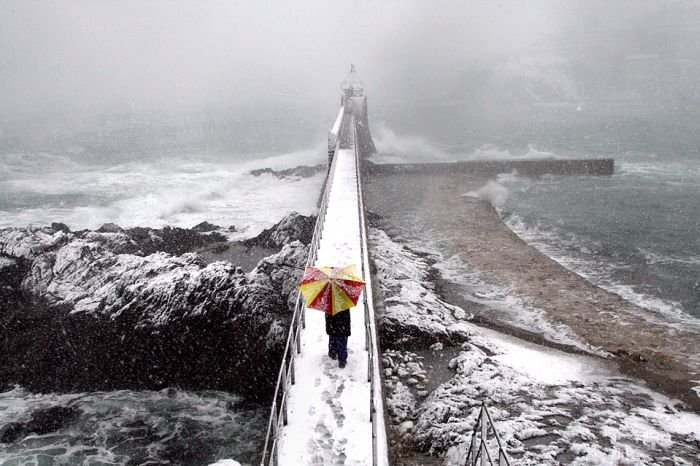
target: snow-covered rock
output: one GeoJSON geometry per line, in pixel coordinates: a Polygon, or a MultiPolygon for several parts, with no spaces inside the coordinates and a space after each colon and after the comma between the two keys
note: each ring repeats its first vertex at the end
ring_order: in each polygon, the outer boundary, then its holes
{"type": "Polygon", "coordinates": [[[437,343],[457,344],[468,339],[471,330],[467,327],[460,325],[461,317],[465,316],[464,311],[443,301],[436,295],[429,278],[429,264],[408,249],[390,240],[386,233],[377,229],[370,229],[369,238],[372,249],[377,252],[372,254],[373,261],[380,291],[384,298],[384,310],[380,316],[380,338],[384,346],[403,345],[425,347],[437,343]]]}
{"type": "Polygon", "coordinates": [[[30,227],[26,228],[8,228],[0,230],[0,253],[9,256],[31,259],[43,253],[69,241],[74,236],[61,230],[55,230],[48,227],[30,227]]]}
{"type": "Polygon", "coordinates": [[[561,464],[699,464],[700,416],[687,410],[678,402],[653,392],[641,381],[623,377],[607,364],[591,357],[571,355],[558,350],[544,348],[474,326],[471,322],[459,321],[448,305],[443,305],[430,286],[426,262],[377,231],[371,231],[379,286],[386,304],[386,313],[396,330],[382,335],[391,337],[390,343],[382,342],[382,346],[394,348],[382,354],[383,368],[392,374],[385,385],[387,393],[386,404],[392,425],[391,445],[406,456],[416,452],[440,458],[445,465],[463,465],[482,401],[489,404],[489,412],[512,464],[554,465],[561,464]],[[440,344],[424,345],[426,356],[433,355],[433,364],[445,356],[440,380],[429,390],[416,390],[405,383],[416,367],[414,353],[400,350],[414,345],[416,340],[410,337],[413,330],[419,330],[423,342],[440,340],[440,344]],[[393,308],[399,304],[406,326],[397,318],[393,308]],[[448,334],[452,340],[464,339],[461,344],[441,343],[448,334]],[[407,420],[413,423],[410,434],[406,432],[407,420]],[[445,376],[445,367],[453,371],[445,376]]]}
{"type": "Polygon", "coordinates": [[[242,243],[249,246],[256,246],[270,248],[279,248],[288,243],[297,240],[308,245],[312,239],[316,220],[316,216],[304,216],[295,212],[292,212],[286,216],[277,224],[271,228],[263,231],[256,237],[242,243]]]}
{"type": "MultiPolygon", "coordinates": [[[[0,251],[14,274],[1,274],[0,328],[7,352],[0,362],[0,379],[39,390],[86,390],[124,388],[160,388],[171,384],[191,388],[214,388],[263,395],[277,374],[279,354],[285,341],[287,324],[296,298],[296,285],[307,259],[308,247],[298,240],[282,244],[279,252],[264,259],[248,274],[234,264],[220,261],[207,264],[196,252],[173,255],[166,252],[143,253],[166,235],[192,239],[191,245],[199,244],[199,232],[139,229],[135,239],[128,231],[67,233],[61,230],[28,228],[0,230],[0,251]]],[[[292,214],[279,224],[285,233],[267,233],[281,242],[304,230],[309,218],[292,214]]]]}
{"type": "Polygon", "coordinates": [[[0,270],[10,267],[16,264],[16,260],[11,258],[5,257],[0,256],[0,270]]]}

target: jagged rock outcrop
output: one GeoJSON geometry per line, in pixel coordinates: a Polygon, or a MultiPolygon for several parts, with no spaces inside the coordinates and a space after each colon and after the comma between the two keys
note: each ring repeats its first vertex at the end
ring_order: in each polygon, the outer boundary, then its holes
{"type": "Polygon", "coordinates": [[[243,244],[250,247],[255,246],[269,248],[279,248],[288,243],[297,240],[307,245],[311,243],[316,220],[316,216],[304,216],[295,212],[288,215],[275,226],[260,233],[257,237],[243,241],[243,244]]]}
{"type": "Polygon", "coordinates": [[[378,280],[379,290],[384,298],[383,303],[384,308],[380,314],[379,323],[379,336],[383,346],[389,348],[398,346],[406,349],[426,348],[437,342],[451,345],[455,345],[468,340],[471,332],[464,322],[470,318],[463,309],[442,301],[436,294],[430,279],[430,271],[427,263],[410,250],[390,240],[384,231],[370,228],[369,237],[372,247],[383,252],[373,255],[374,272],[378,280]]]}
{"type": "Polygon", "coordinates": [[[186,247],[198,246],[203,241],[215,241],[220,238],[181,229],[135,229],[101,233],[86,231],[75,233],[53,228],[0,229],[0,257],[4,257],[0,273],[0,379],[5,383],[17,383],[37,391],[73,391],[130,388],[157,389],[172,385],[192,389],[222,389],[263,397],[276,375],[291,307],[294,303],[296,284],[307,258],[308,246],[291,238],[300,236],[314,219],[293,213],[265,233],[264,244],[274,241],[282,250],[263,260],[248,274],[234,264],[220,261],[206,264],[197,253],[189,252],[174,256],[167,241],[175,236],[191,240],[186,247]],[[159,246],[171,251],[148,253],[159,246]]]}
{"type": "Polygon", "coordinates": [[[320,173],[324,172],[329,168],[324,164],[313,166],[309,166],[301,165],[290,169],[274,170],[270,167],[252,170],[250,174],[254,176],[259,176],[265,174],[270,174],[280,179],[291,178],[289,177],[302,178],[308,178],[320,173]]]}

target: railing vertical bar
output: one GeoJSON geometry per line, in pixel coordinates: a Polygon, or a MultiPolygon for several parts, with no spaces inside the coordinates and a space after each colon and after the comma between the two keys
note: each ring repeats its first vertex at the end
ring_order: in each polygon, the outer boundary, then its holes
{"type": "Polygon", "coordinates": [[[295,358],[293,354],[292,354],[289,365],[290,367],[290,381],[293,386],[295,383],[295,358]]]}
{"type": "Polygon", "coordinates": [[[480,416],[481,418],[481,466],[487,466],[487,459],[488,451],[486,447],[487,431],[488,425],[486,421],[485,410],[485,405],[486,404],[482,403],[480,416]]]}

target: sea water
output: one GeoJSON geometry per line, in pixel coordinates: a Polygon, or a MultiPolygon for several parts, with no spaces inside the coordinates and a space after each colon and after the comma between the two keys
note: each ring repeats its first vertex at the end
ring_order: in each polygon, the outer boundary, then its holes
{"type": "Polygon", "coordinates": [[[638,305],[659,313],[672,320],[695,322],[700,318],[700,195],[700,160],[693,159],[669,161],[653,154],[627,153],[616,156],[616,170],[612,177],[546,177],[534,180],[510,176],[502,182],[511,192],[501,212],[506,223],[527,242],[592,281],[638,305]]]}
{"type": "MultiPolygon", "coordinates": [[[[532,179],[510,172],[493,177],[492,184],[499,212],[508,226],[527,242],[580,275],[640,306],[662,315],[672,323],[700,327],[700,134],[695,127],[700,115],[689,106],[676,109],[652,108],[636,103],[590,103],[583,104],[533,105],[488,109],[481,113],[462,108],[462,104],[402,108],[409,117],[404,120],[391,118],[392,127],[377,125],[375,132],[380,153],[373,159],[380,163],[467,160],[581,158],[614,158],[615,173],[608,177],[574,176],[544,176],[532,179]]],[[[397,111],[386,108],[387,116],[397,111]]]]}
{"type": "Polygon", "coordinates": [[[0,465],[46,464],[88,464],[92,465],[151,464],[207,464],[218,458],[239,458],[241,462],[251,461],[259,455],[267,424],[268,407],[249,404],[234,394],[214,391],[191,392],[169,389],[158,391],[132,391],[128,390],[71,394],[33,394],[19,388],[0,394],[0,425],[26,419],[36,410],[58,405],[72,407],[80,411],[80,417],[68,427],[45,435],[31,434],[17,443],[0,443],[0,465]]]}
{"type": "MultiPolygon", "coordinates": [[[[232,241],[252,237],[293,211],[306,215],[316,214],[316,204],[325,172],[307,178],[291,176],[281,179],[269,173],[255,176],[249,172],[261,168],[284,169],[302,165],[313,166],[327,162],[324,137],[306,137],[306,143],[298,143],[299,135],[283,144],[279,139],[299,126],[294,121],[285,127],[276,122],[262,121],[258,126],[244,125],[253,135],[240,130],[232,136],[251,140],[225,149],[213,149],[206,144],[182,142],[173,147],[170,139],[160,134],[144,136],[145,129],[133,124],[131,129],[143,139],[139,146],[128,133],[102,141],[99,127],[86,133],[62,135],[59,142],[13,144],[10,137],[0,142],[8,146],[0,152],[0,228],[65,223],[71,230],[96,229],[108,222],[126,228],[175,226],[188,228],[205,221],[219,225],[232,241]],[[272,127],[277,127],[278,134],[266,138],[272,127]]],[[[77,407],[82,413],[77,421],[55,433],[31,435],[18,443],[0,444],[0,465],[47,464],[209,464],[219,458],[234,458],[243,464],[255,464],[262,450],[270,407],[252,404],[232,393],[210,391],[194,392],[171,389],[160,391],[124,391],[66,394],[33,394],[18,386],[12,391],[0,393],[0,427],[12,422],[27,422],[34,410],[58,405],[77,407]]],[[[315,134],[314,125],[304,133],[315,134]]]]}

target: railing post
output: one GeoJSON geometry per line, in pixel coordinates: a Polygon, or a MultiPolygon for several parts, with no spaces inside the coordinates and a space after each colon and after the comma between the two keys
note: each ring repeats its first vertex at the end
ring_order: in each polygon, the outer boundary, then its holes
{"type": "Polygon", "coordinates": [[[376,415],[376,411],[374,408],[374,404],[372,404],[371,420],[372,426],[372,448],[373,466],[377,466],[378,461],[377,454],[377,434],[376,415]]]}
{"type": "Polygon", "coordinates": [[[288,423],[287,410],[286,395],[288,388],[288,383],[287,379],[286,366],[283,375],[283,386],[284,388],[282,392],[281,408],[282,412],[283,425],[287,425],[288,423]]]}
{"type": "Polygon", "coordinates": [[[487,466],[487,459],[488,453],[486,447],[487,432],[488,426],[486,420],[485,410],[486,410],[485,404],[486,403],[482,402],[481,413],[480,415],[481,419],[481,466],[487,466]]]}
{"type": "Polygon", "coordinates": [[[291,384],[294,385],[295,383],[295,358],[293,353],[291,353],[290,357],[290,361],[289,366],[290,364],[290,372],[291,384]]]}
{"type": "Polygon", "coordinates": [[[273,400],[272,412],[273,424],[273,438],[275,441],[278,437],[279,432],[278,431],[279,428],[278,419],[277,400],[273,400]]]}
{"type": "Polygon", "coordinates": [[[474,428],[472,431],[472,437],[471,437],[469,450],[467,454],[467,466],[476,466],[478,456],[477,439],[477,434],[479,431],[479,423],[483,414],[480,409],[478,414],[474,428]]]}
{"type": "MultiPolygon", "coordinates": [[[[299,327],[297,327],[296,334],[296,348],[297,354],[301,354],[301,340],[300,331],[299,327]]],[[[303,316],[299,318],[303,319],[302,320],[302,326],[301,326],[303,329],[303,323],[304,319],[303,316]]],[[[304,309],[300,312],[304,313],[304,309]]]]}

